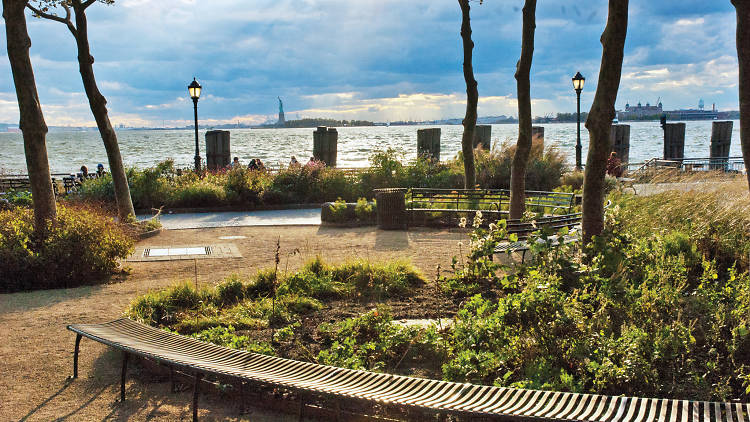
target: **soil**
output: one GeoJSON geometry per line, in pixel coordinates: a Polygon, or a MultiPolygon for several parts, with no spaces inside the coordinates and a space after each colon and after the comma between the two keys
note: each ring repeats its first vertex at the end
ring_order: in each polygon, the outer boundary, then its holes
{"type": "MultiPolygon", "coordinates": [[[[74,335],[65,329],[65,324],[101,322],[118,318],[137,295],[185,280],[194,281],[196,272],[199,285],[215,284],[231,273],[252,275],[258,270],[273,265],[276,242],[281,244],[281,266],[293,270],[318,254],[329,264],[355,258],[371,260],[407,259],[422,270],[428,280],[434,279],[437,264],[449,269],[452,256],[459,254],[458,241],[465,240],[467,234],[454,230],[414,229],[407,231],[382,231],[371,227],[353,228],[287,226],[283,227],[240,227],[163,231],[154,237],[140,241],[139,245],[153,247],[234,242],[244,258],[125,263],[130,273],[117,276],[105,284],[75,288],[0,295],[0,412],[0,420],[83,420],[191,420],[191,389],[170,394],[170,383],[143,365],[131,365],[128,374],[126,402],[118,402],[121,354],[101,344],[85,339],[81,343],[78,379],[71,381],[74,335]],[[219,240],[219,236],[246,236],[245,239],[219,240]]],[[[200,395],[200,420],[296,420],[295,416],[257,407],[241,418],[238,414],[238,403],[217,393],[200,395]]],[[[426,318],[437,316],[425,311],[440,306],[427,285],[413,297],[391,303],[394,318],[426,318]]],[[[348,304],[339,303],[317,317],[321,321],[351,316],[373,305],[368,303],[348,304]]]]}

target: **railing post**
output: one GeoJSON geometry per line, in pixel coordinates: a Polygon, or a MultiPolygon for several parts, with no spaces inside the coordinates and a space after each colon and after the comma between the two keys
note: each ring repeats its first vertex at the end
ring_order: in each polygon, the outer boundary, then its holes
{"type": "Polygon", "coordinates": [[[74,364],[73,373],[73,379],[77,378],[78,376],[78,365],[79,349],[80,341],[82,337],[82,335],[77,333],[76,338],[74,351],[73,366],[74,364]]]}
{"type": "Polygon", "coordinates": [[[198,418],[198,404],[199,386],[201,381],[203,377],[202,373],[197,372],[195,376],[195,381],[193,395],[193,401],[192,405],[193,409],[193,422],[197,422],[198,418]]]}
{"type": "Polygon", "coordinates": [[[128,353],[123,351],[122,367],[121,378],[121,391],[120,398],[121,402],[125,402],[125,388],[127,368],[128,363],[129,355],[128,353]]]}

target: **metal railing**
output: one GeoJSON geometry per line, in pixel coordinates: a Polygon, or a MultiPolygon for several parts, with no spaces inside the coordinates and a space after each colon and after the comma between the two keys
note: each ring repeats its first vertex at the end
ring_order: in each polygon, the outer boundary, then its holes
{"type": "Polygon", "coordinates": [[[663,169],[673,169],[688,172],[715,171],[721,171],[731,173],[742,173],[746,172],[745,164],[742,157],[710,157],[706,158],[699,158],[667,159],[654,158],[638,163],[629,163],[625,165],[629,174],[636,174],[640,172],[663,169]]]}

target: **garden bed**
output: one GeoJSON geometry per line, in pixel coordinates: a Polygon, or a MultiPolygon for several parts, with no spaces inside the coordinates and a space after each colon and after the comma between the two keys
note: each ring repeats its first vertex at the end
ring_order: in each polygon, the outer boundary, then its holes
{"type": "Polygon", "coordinates": [[[721,193],[669,193],[646,198],[614,195],[604,232],[590,249],[583,250],[576,244],[551,247],[550,233],[540,232],[531,244],[534,254],[525,264],[508,267],[489,259],[498,241],[508,236],[503,223],[486,226],[475,218],[466,257],[457,256],[451,269],[428,279],[421,276],[404,285],[402,276],[412,274],[408,267],[388,264],[327,266],[316,260],[297,272],[272,279],[268,270],[251,279],[230,279],[211,290],[196,292],[185,285],[135,301],[129,313],[135,318],[223,345],[337,366],[433,377],[456,381],[551,390],[702,400],[747,400],[750,383],[750,284],[748,266],[750,207],[744,189],[734,197],[725,190],[721,193]],[[451,319],[452,323],[424,327],[394,323],[393,319],[451,319]]]}

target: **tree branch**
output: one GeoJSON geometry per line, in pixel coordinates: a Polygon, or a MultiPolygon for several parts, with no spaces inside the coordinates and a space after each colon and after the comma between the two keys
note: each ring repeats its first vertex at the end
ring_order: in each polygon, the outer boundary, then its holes
{"type": "Polygon", "coordinates": [[[82,4],[82,8],[85,9],[89,7],[91,5],[97,1],[95,0],[87,0],[82,4]]]}
{"type": "Polygon", "coordinates": [[[45,19],[59,22],[65,24],[73,35],[77,38],[77,32],[75,27],[70,19],[71,15],[69,7],[63,3],[62,6],[66,11],[66,15],[64,18],[54,14],[44,12],[40,9],[36,8],[29,3],[25,5],[29,9],[36,15],[45,19]]]}

